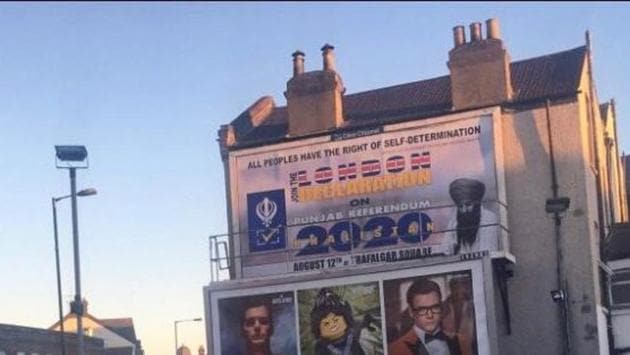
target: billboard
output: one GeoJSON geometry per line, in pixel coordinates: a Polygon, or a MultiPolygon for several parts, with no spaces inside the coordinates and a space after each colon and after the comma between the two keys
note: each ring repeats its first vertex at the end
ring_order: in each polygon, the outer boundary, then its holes
{"type": "Polygon", "coordinates": [[[310,139],[230,152],[230,181],[232,205],[232,219],[236,250],[243,277],[321,271],[365,264],[378,264],[436,256],[503,250],[507,247],[500,236],[506,225],[500,191],[502,187],[495,143],[497,121],[491,112],[472,116],[426,120],[310,139]]]}
{"type": "MultiPolygon", "coordinates": [[[[274,279],[251,286],[251,282],[230,281],[206,287],[205,294],[208,344],[211,353],[235,355],[258,354],[311,355],[344,354],[352,355],[461,354],[487,355],[491,353],[488,332],[488,319],[484,279],[484,260],[477,259],[454,263],[429,266],[392,269],[382,272],[312,280],[299,276],[280,280],[274,279]]],[[[487,274],[492,271],[489,261],[487,274]]]]}

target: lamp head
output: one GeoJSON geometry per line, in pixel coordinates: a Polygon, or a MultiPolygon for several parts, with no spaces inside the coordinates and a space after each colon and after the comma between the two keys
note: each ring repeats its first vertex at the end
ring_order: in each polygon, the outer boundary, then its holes
{"type": "Polygon", "coordinates": [[[73,145],[62,145],[60,146],[55,146],[57,168],[87,168],[88,163],[87,158],[87,150],[85,146],[73,145]]]}
{"type": "Polygon", "coordinates": [[[95,195],[97,194],[97,190],[94,188],[86,188],[88,189],[84,189],[78,192],[77,191],[77,196],[82,196],[80,197],[87,196],[95,195]]]}

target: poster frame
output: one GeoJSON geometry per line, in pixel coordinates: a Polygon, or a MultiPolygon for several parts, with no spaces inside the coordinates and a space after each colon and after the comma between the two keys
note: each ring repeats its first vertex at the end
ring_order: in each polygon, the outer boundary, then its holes
{"type": "MultiPolygon", "coordinates": [[[[475,323],[479,345],[478,354],[491,355],[498,354],[497,332],[495,300],[495,291],[493,275],[492,260],[488,252],[479,257],[462,261],[452,256],[450,263],[438,262],[431,264],[415,262],[410,262],[402,264],[374,266],[330,273],[324,278],[319,275],[294,275],[290,274],[283,277],[252,279],[238,279],[212,283],[203,288],[207,344],[209,353],[220,354],[220,338],[218,300],[225,298],[251,296],[280,292],[293,292],[296,312],[295,318],[297,339],[297,349],[301,349],[298,328],[299,322],[297,312],[297,291],[303,289],[311,289],[315,287],[335,286],[351,284],[358,284],[377,281],[379,283],[381,308],[383,319],[385,312],[383,294],[383,282],[387,280],[469,271],[473,282],[474,304],[476,312],[475,323]]],[[[383,339],[387,338],[386,329],[382,329],[383,339]]],[[[384,346],[388,347],[385,341],[384,346]]]]}

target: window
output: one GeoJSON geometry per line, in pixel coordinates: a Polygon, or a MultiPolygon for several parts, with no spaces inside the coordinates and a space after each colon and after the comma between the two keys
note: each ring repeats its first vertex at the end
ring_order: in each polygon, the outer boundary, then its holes
{"type": "Polygon", "coordinates": [[[613,306],[619,306],[630,307],[630,269],[622,269],[614,272],[611,281],[611,288],[612,300],[613,306]]]}

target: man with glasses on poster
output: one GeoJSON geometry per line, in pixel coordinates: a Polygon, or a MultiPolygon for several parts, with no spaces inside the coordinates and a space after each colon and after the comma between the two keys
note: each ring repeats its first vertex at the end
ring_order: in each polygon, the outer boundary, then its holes
{"type": "Polygon", "coordinates": [[[391,355],[460,355],[461,352],[456,338],[450,338],[441,330],[442,312],[442,298],[440,289],[438,284],[427,278],[419,278],[414,281],[407,291],[406,297],[408,305],[409,314],[415,323],[411,329],[389,345],[388,352],[391,355]]]}

